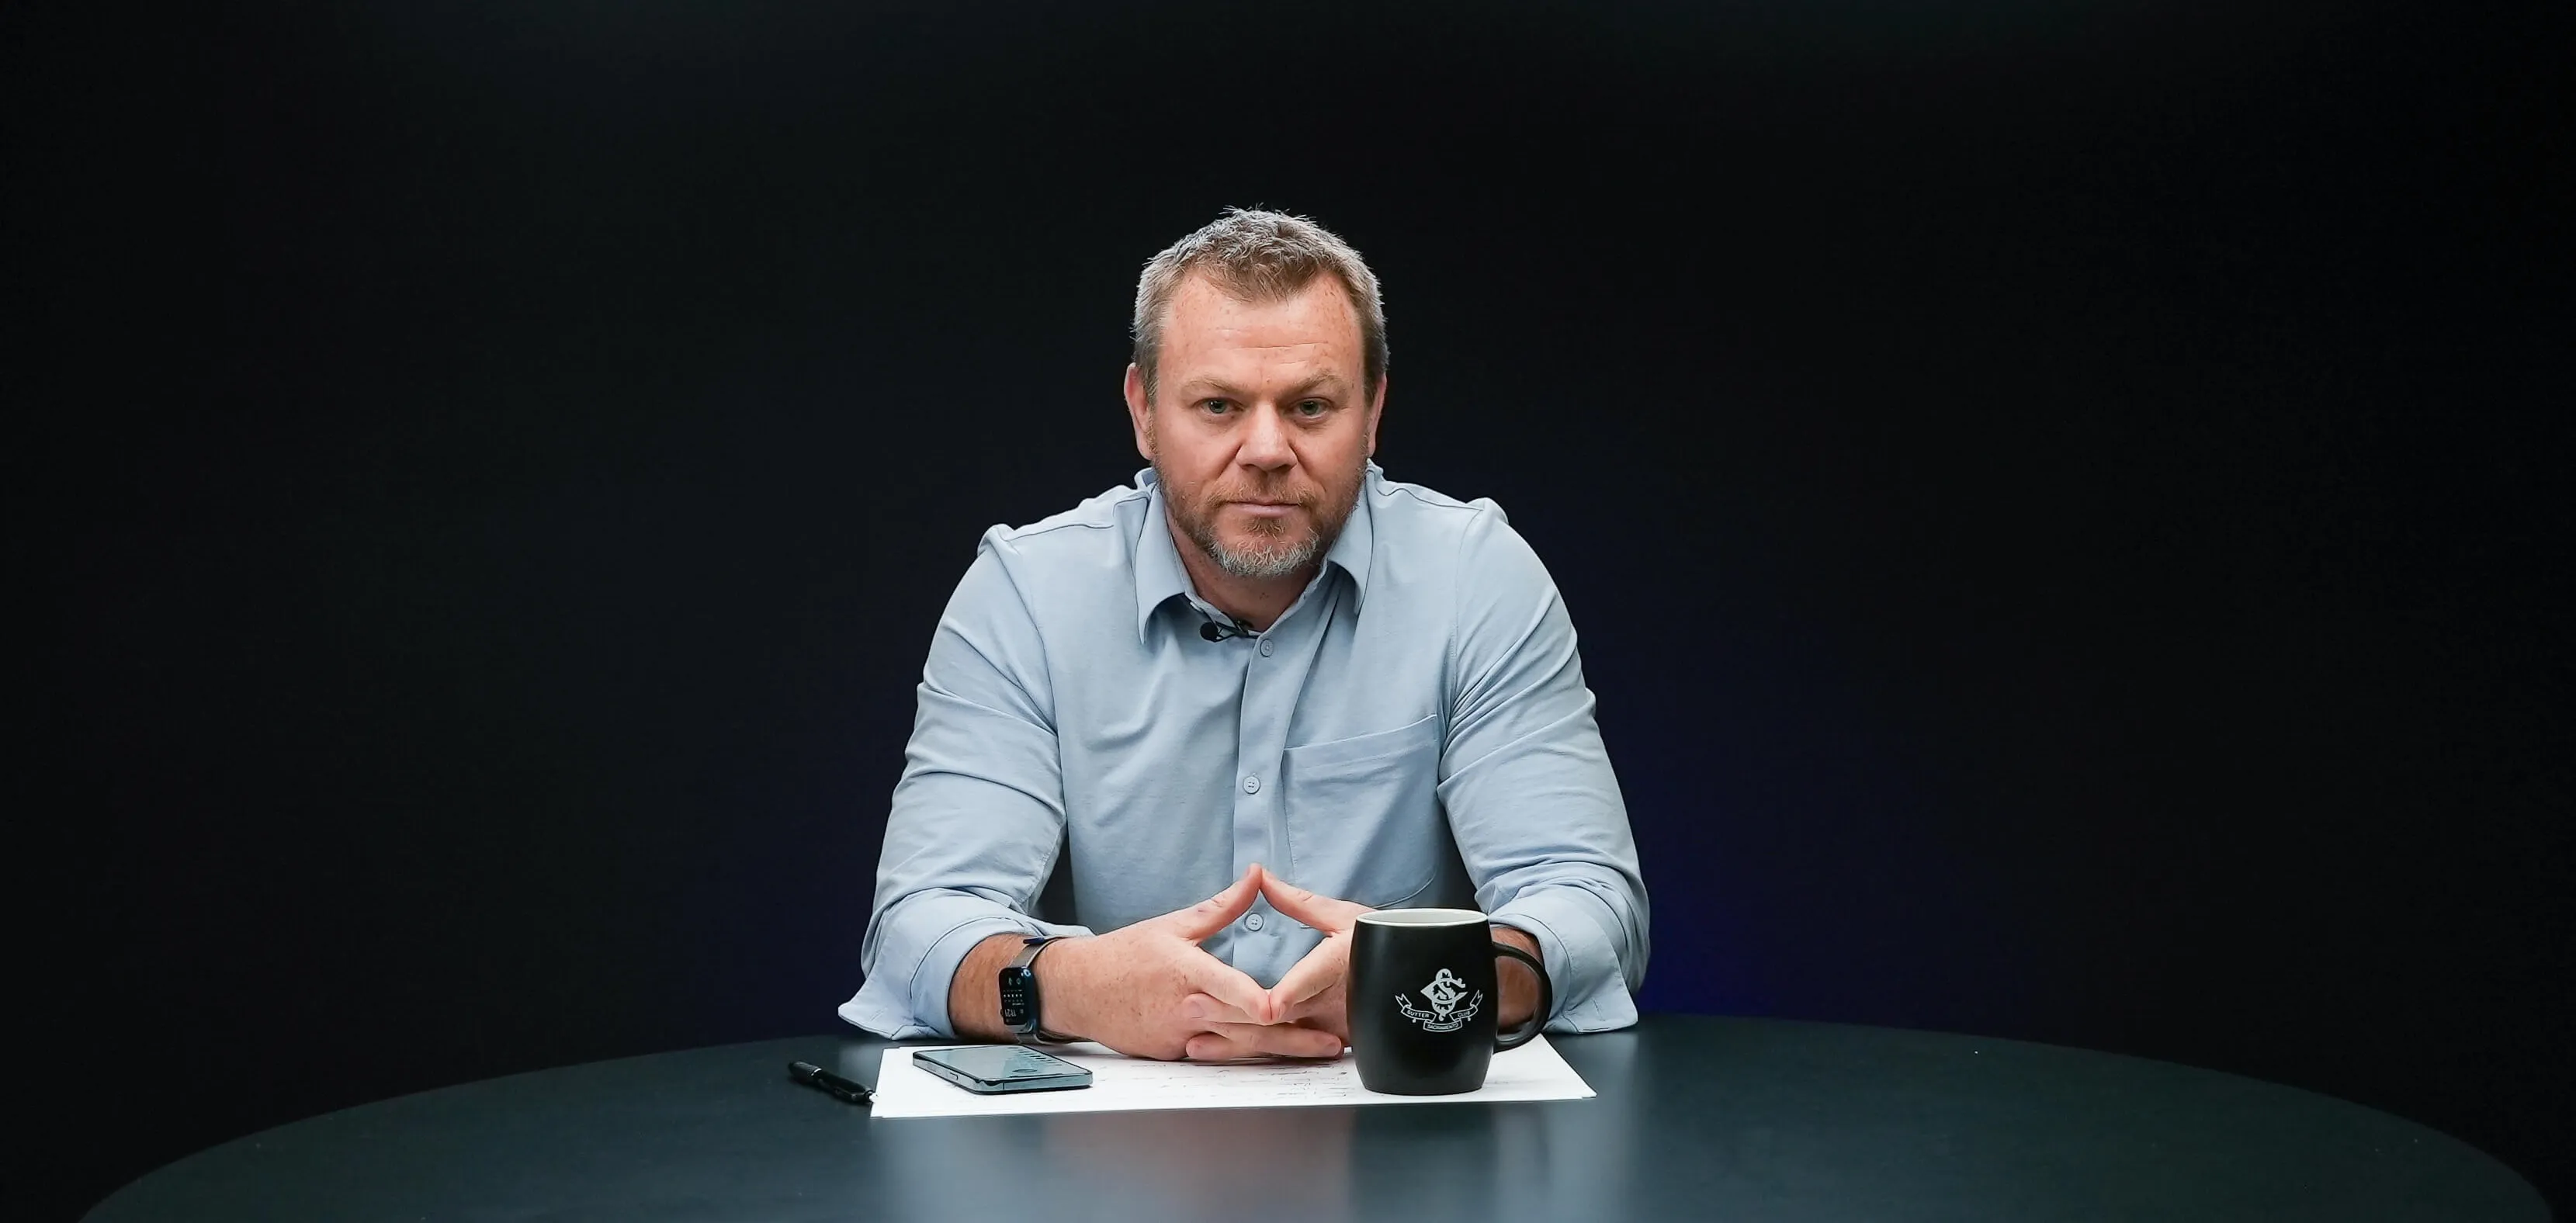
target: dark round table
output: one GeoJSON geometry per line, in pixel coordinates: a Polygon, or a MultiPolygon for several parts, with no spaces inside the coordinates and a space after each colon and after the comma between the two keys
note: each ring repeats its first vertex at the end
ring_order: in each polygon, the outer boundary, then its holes
{"type": "Polygon", "coordinates": [[[812,1060],[872,1083],[884,1041],[820,1036],[653,1055],[500,1078],[370,1104],[272,1129],[190,1156],[128,1185],[91,1212],[91,1220],[614,1220],[619,1221],[941,1219],[1148,1221],[1166,1219],[1600,1220],[1689,1217],[1758,1220],[2548,1220],[2535,1190],[2491,1157],[2420,1124],[2308,1092],[2159,1062],[2001,1040],[1829,1024],[1656,1015],[1627,1032],[1550,1039],[1599,1094],[1585,1101],[885,1120],[785,1079],[787,1060],[812,1060]]]}

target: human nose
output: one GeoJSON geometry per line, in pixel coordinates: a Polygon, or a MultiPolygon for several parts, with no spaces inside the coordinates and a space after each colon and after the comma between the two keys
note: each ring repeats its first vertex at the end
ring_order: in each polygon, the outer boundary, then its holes
{"type": "Polygon", "coordinates": [[[1288,443],[1286,429],[1277,412],[1266,410],[1251,414],[1239,453],[1239,460],[1246,465],[1263,470],[1274,470],[1290,466],[1294,461],[1293,451],[1288,443]]]}

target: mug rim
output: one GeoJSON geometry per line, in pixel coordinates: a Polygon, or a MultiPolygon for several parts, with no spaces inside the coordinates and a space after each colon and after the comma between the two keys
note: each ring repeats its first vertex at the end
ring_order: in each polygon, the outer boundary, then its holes
{"type": "Polygon", "coordinates": [[[1375,910],[1357,915],[1356,922],[1398,928],[1443,928],[1486,923],[1490,920],[1484,912],[1469,909],[1431,907],[1375,910]]]}

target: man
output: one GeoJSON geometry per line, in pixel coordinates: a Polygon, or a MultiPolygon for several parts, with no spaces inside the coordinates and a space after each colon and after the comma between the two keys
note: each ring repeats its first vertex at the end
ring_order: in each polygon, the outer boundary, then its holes
{"type": "MultiPolygon", "coordinates": [[[[1370,907],[1473,906],[1489,913],[1497,936],[1541,957],[1555,991],[1552,1031],[1590,1031],[1630,1025],[1648,953],[1646,898],[1623,804],[1595,722],[1569,619],[1544,568],[1490,500],[1465,503],[1388,479],[1371,461],[1387,386],[1384,322],[1375,277],[1346,243],[1303,218],[1238,209],[1154,257],[1140,279],[1125,394],[1138,449],[1151,465],[1136,481],[1027,528],[989,530],[935,631],[883,850],[859,993],[840,1009],[847,1020],[888,1037],[1081,1038],[1144,1057],[1337,1056],[1347,1041],[1342,990],[1352,920],[1370,907]],[[1003,975],[1038,1000],[1003,1019],[1003,975]]],[[[1535,979],[1517,966],[1502,976],[1501,1023],[1523,1022],[1537,1003],[1535,979]]]]}

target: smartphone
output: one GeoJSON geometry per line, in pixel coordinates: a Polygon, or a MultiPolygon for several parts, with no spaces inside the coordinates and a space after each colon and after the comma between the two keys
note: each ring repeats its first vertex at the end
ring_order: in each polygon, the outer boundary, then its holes
{"type": "Polygon", "coordinates": [[[913,1056],[914,1064],[969,1091],[984,1094],[1075,1089],[1091,1086],[1092,1072],[1061,1058],[1020,1046],[986,1045],[917,1051],[913,1056]]]}

